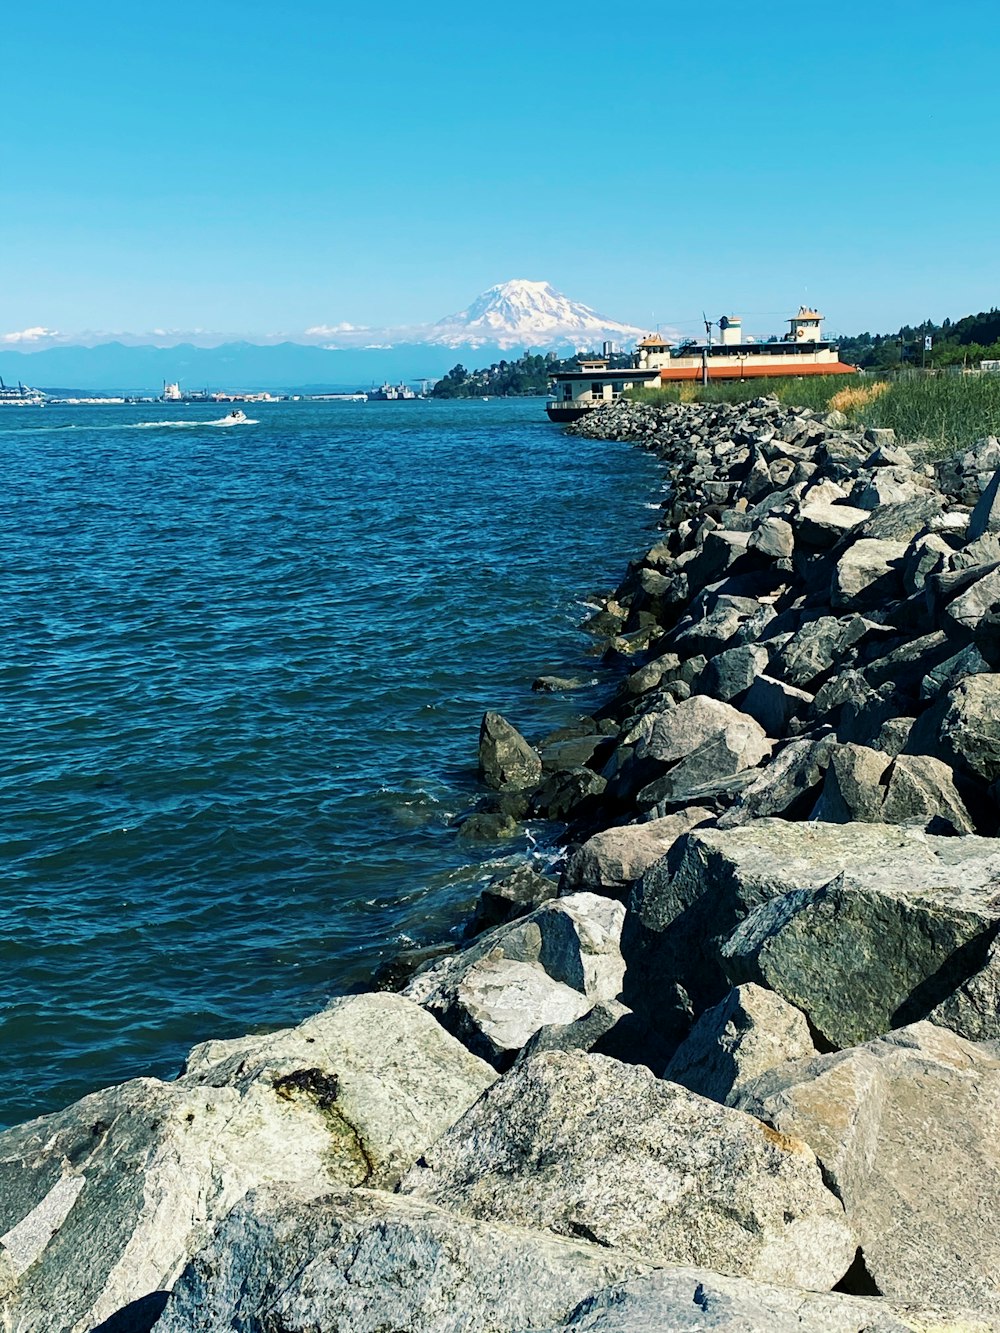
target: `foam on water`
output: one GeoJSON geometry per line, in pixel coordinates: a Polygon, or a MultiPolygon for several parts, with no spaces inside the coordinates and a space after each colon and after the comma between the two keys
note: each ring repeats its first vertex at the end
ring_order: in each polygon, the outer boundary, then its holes
{"type": "Polygon", "coordinates": [[[0,803],[0,1120],[12,1122],[59,1106],[102,1084],[141,1074],[172,1075],[194,1042],[297,1021],[338,993],[364,986],[395,940],[436,940],[457,927],[486,876],[529,853],[543,866],[554,850],[526,839],[481,852],[457,839],[451,821],[476,796],[476,742],[483,709],[496,708],[534,737],[595,706],[604,686],[562,695],[532,694],[536,675],[595,676],[589,641],[577,633],[581,599],[613,585],[651,530],[643,505],[658,474],[651,456],[627,446],[567,438],[545,421],[539,400],[486,403],[270,405],[251,434],[218,429],[210,408],[193,408],[183,430],[157,430],[146,407],[48,408],[0,437],[4,558],[0,568],[0,803]]]}

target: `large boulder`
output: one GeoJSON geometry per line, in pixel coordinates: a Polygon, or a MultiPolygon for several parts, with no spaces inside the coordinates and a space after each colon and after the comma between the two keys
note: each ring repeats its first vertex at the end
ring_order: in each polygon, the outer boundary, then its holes
{"type": "Polygon", "coordinates": [[[708,1098],[726,1104],[733,1104],[743,1084],[772,1068],[789,1060],[812,1055],[816,1052],[804,1014],[774,993],[752,983],[735,988],[721,1003],[702,1014],[667,1066],[664,1077],[708,1098]]]}
{"type": "Polygon", "coordinates": [[[869,1298],[781,1287],[689,1268],[669,1267],[614,1285],[583,1300],[567,1322],[538,1333],[996,1333],[1000,1322],[977,1311],[949,1311],[922,1302],[869,1298]]]}
{"type": "Polygon", "coordinates": [[[841,1207],[824,1186],[812,1153],[799,1141],[773,1133],[755,1119],[698,1097],[677,1085],[656,1079],[648,1069],[622,1064],[602,1056],[554,1052],[534,1056],[512,1071],[430,1150],[400,1184],[401,1191],[472,1217],[542,1229],[632,1251],[650,1261],[700,1264],[763,1280],[828,1290],[844,1275],[853,1259],[857,1242],[843,1220],[841,1207]]]}
{"type": "Polygon", "coordinates": [[[655,820],[605,829],[591,837],[569,857],[560,884],[563,891],[573,892],[583,890],[618,896],[623,895],[648,867],[666,855],[678,838],[691,829],[712,819],[711,811],[706,808],[690,807],[685,810],[655,820]]]}
{"type": "MultiPolygon", "coordinates": [[[[993,919],[988,905],[1000,875],[1000,843],[989,838],[934,836],[914,828],[876,824],[834,824],[758,819],[737,828],[695,830],[681,838],[666,858],[650,867],[632,892],[621,944],[627,964],[623,1001],[668,1036],[684,1030],[686,996],[697,1014],[724,998],[732,983],[723,963],[721,947],[752,911],[787,893],[821,888],[838,879],[843,890],[878,888],[897,916],[905,914],[906,903],[930,896],[934,911],[968,903],[972,914],[993,919]]],[[[980,960],[969,959],[970,976],[980,960]]],[[[947,992],[943,991],[930,1001],[936,1004],[947,992]]],[[[754,973],[738,980],[759,980],[754,973]]]]}
{"type": "Polygon", "coordinates": [[[143,1078],[88,1096],[70,1108],[0,1134],[0,1307],[6,1328],[91,1330],[127,1310],[152,1309],[219,1220],[251,1189],[274,1182],[313,1191],[365,1184],[388,1186],[473,1103],[496,1076],[490,1067],[473,1056],[416,1005],[394,994],[347,997],[292,1030],[195,1047],[185,1075],[172,1084],[143,1078]]]}
{"type": "Polygon", "coordinates": [[[902,596],[902,565],[908,549],[907,543],[873,539],[861,539],[850,545],[837,562],[830,592],[831,605],[836,608],[855,610],[877,608],[902,596]]]}
{"type": "Polygon", "coordinates": [[[226,1333],[233,1329],[299,1333],[332,1330],[342,1333],[515,1333],[550,1322],[561,1323],[586,1296],[609,1283],[649,1269],[634,1257],[588,1243],[457,1216],[423,1201],[366,1190],[310,1196],[300,1190],[259,1190],[231,1213],[183,1273],[155,1333],[226,1333]]]}
{"type": "Polygon", "coordinates": [[[489,787],[502,791],[521,791],[533,788],[540,780],[542,772],[541,758],[516,728],[498,713],[487,711],[482,720],[479,743],[479,771],[481,780],[489,787]]]}
{"type": "Polygon", "coordinates": [[[577,893],[546,903],[527,916],[483,934],[458,953],[437,960],[411,980],[403,993],[425,1007],[474,1051],[500,1068],[505,1067],[540,1026],[574,1022],[599,1002],[616,999],[621,990],[624,964],[619,945],[624,913],[624,905],[602,895],[577,893]]]}
{"type": "Polygon", "coordinates": [[[816,795],[824,779],[836,741],[831,734],[815,740],[802,739],[789,742],[764,766],[756,773],[753,779],[737,796],[731,808],[719,818],[719,827],[732,827],[754,819],[779,815],[787,819],[806,817],[815,804],[816,795]]]}
{"type": "Polygon", "coordinates": [[[996,1202],[1000,1189],[1000,1058],[992,1046],[973,1044],[928,1023],[918,1023],[845,1052],[792,1063],[763,1075],[746,1088],[739,1103],[786,1133],[804,1137],[820,1157],[826,1178],[842,1200],[859,1237],[864,1266],[878,1291],[888,1296],[945,1303],[958,1298],[981,1311],[1000,1313],[1000,1233],[995,1224],[996,1202]]]}
{"type": "Polygon", "coordinates": [[[1000,674],[975,674],[964,679],[918,719],[910,733],[905,749],[909,754],[929,754],[988,784],[1000,777],[1000,674]]]}
{"type": "MultiPolygon", "coordinates": [[[[620,799],[633,797],[638,791],[661,779],[670,770],[679,769],[675,782],[683,782],[685,773],[703,752],[712,755],[708,766],[714,774],[727,775],[756,766],[772,749],[762,726],[729,704],[703,695],[694,695],[664,711],[652,711],[645,714],[624,734],[611,766],[616,769],[615,788],[620,799]]],[[[654,793],[645,804],[649,807],[662,797],[654,793]]]]}
{"type": "Polygon", "coordinates": [[[960,873],[946,887],[891,886],[876,880],[865,886],[845,885],[843,875],[821,887],[794,890],[757,908],[734,932],[721,951],[733,983],[752,981],[770,988],[804,1011],[813,1027],[831,1047],[848,1047],[923,1017],[981,967],[1000,924],[1000,904],[995,904],[995,884],[978,892],[965,889],[960,873]]]}

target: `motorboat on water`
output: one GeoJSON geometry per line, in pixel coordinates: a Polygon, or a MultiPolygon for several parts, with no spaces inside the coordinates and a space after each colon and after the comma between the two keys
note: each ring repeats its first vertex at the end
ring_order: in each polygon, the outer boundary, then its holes
{"type": "Polygon", "coordinates": [[[228,423],[234,424],[247,422],[248,419],[245,413],[240,409],[234,409],[228,413],[224,420],[228,423]]]}

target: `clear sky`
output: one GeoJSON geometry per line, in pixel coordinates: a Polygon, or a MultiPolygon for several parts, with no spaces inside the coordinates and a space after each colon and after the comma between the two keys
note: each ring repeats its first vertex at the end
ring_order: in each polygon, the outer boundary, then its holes
{"type": "Polygon", "coordinates": [[[1000,79],[1000,6],[985,1],[715,0],[713,4],[640,3],[358,4],[350,0],[146,0],[32,0],[3,13],[0,333],[38,325],[61,330],[209,329],[264,334],[344,321],[373,325],[428,321],[463,307],[484,288],[512,277],[543,279],[612,318],[693,330],[702,311],[741,313],[748,332],[772,329],[804,299],[826,311],[830,332],[876,330],[1000,305],[1000,79]]]}

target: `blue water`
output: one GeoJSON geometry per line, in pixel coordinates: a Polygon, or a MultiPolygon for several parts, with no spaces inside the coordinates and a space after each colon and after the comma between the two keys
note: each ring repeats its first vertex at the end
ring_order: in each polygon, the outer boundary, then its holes
{"type": "Polygon", "coordinates": [[[460,842],[450,821],[476,797],[476,743],[482,710],[497,707],[535,737],[595,703],[598,691],[559,698],[529,692],[535,675],[600,672],[577,628],[589,593],[612,586],[651,528],[655,462],[635,448],[568,438],[545,420],[540,400],[480,403],[279,404],[252,409],[258,424],[221,429],[218,408],[143,406],[0,409],[2,552],[0,559],[0,851],[0,1121],[11,1123],[63,1105],[94,1088],[138,1074],[172,1075],[194,1041],[297,1021],[335,995],[363,985],[378,962],[403,942],[436,939],[454,928],[485,876],[527,844],[479,849],[460,842]]]}

